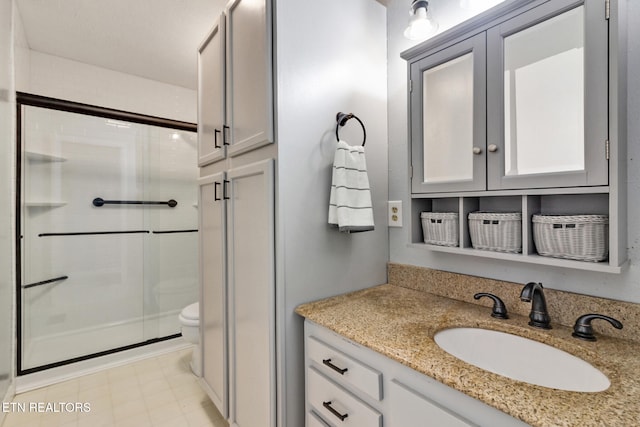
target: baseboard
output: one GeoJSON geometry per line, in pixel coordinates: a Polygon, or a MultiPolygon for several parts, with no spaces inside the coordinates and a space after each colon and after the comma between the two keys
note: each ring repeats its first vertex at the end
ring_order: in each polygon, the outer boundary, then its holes
{"type": "MultiPolygon", "coordinates": [[[[14,398],[16,393],[15,390],[15,381],[11,381],[9,384],[8,390],[3,398],[2,402],[12,402],[14,398]]],[[[2,425],[6,417],[7,412],[6,414],[4,411],[0,411],[0,426],[2,425]]]]}

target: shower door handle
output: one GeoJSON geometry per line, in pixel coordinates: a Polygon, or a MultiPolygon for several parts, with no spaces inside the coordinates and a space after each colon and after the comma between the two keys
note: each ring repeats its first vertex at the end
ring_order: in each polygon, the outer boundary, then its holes
{"type": "Polygon", "coordinates": [[[122,205],[166,205],[172,208],[177,206],[178,202],[173,199],[166,201],[145,201],[123,200],[105,200],[99,197],[92,200],[92,204],[96,207],[101,207],[107,204],[122,205]]]}
{"type": "Polygon", "coordinates": [[[214,181],[214,201],[220,201],[221,199],[222,198],[218,197],[218,186],[222,184],[221,183],[216,181],[215,183],[214,181]]]}

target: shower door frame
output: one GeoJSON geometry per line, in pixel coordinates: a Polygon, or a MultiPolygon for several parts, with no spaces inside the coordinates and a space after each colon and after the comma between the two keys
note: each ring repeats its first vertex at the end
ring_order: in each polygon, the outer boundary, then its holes
{"type": "Polygon", "coordinates": [[[86,104],[22,92],[16,92],[16,139],[17,143],[16,154],[16,193],[15,197],[16,209],[15,235],[16,261],[16,333],[17,349],[16,360],[17,375],[20,376],[103,356],[179,337],[180,333],[163,337],[149,339],[142,342],[136,343],[44,365],[26,369],[22,369],[22,257],[22,150],[22,106],[30,106],[85,115],[129,122],[185,131],[197,132],[197,124],[103,107],[86,104]]]}

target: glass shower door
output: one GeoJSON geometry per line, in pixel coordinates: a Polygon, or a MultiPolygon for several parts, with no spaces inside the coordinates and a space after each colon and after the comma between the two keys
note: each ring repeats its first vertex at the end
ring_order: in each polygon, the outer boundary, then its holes
{"type": "Polygon", "coordinates": [[[197,228],[195,201],[196,148],[190,132],[177,132],[174,138],[172,130],[141,124],[23,105],[21,112],[22,165],[20,331],[20,372],[24,373],[179,333],[178,304],[197,301],[197,286],[191,279],[197,272],[197,248],[189,239],[196,239],[197,233],[162,233],[157,232],[197,228]],[[163,284],[180,275],[186,279],[180,284],[193,286],[176,293],[174,287],[163,284]],[[162,201],[166,203],[147,205],[121,202],[162,201]],[[177,141],[177,137],[184,139],[182,151],[177,141]],[[170,198],[179,203],[174,207],[167,203],[170,198]],[[194,195],[188,194],[189,179],[194,195]]]}
{"type": "Polygon", "coordinates": [[[144,309],[145,314],[144,333],[146,339],[171,335],[181,331],[178,316],[181,310],[188,305],[198,301],[198,271],[197,188],[198,170],[196,166],[197,139],[195,133],[160,127],[148,127],[145,161],[146,176],[145,195],[146,200],[177,200],[177,205],[171,209],[156,207],[145,209],[145,222],[151,232],[145,242],[145,286],[144,309]]]}

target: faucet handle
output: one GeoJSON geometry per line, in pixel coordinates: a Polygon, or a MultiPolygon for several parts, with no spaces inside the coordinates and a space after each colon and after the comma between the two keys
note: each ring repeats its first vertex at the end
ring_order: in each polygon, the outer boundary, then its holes
{"type": "Polygon", "coordinates": [[[614,327],[621,330],[623,326],[621,322],[611,317],[599,314],[586,314],[579,317],[576,321],[574,325],[574,331],[571,336],[581,339],[589,341],[596,341],[596,337],[594,334],[593,329],[591,324],[592,320],[596,319],[600,319],[607,320],[614,327]]]}
{"type": "Polygon", "coordinates": [[[474,299],[478,300],[482,297],[488,297],[492,299],[494,303],[491,316],[497,318],[504,319],[508,319],[507,309],[503,301],[497,296],[490,293],[477,293],[474,295],[474,299]]]}

